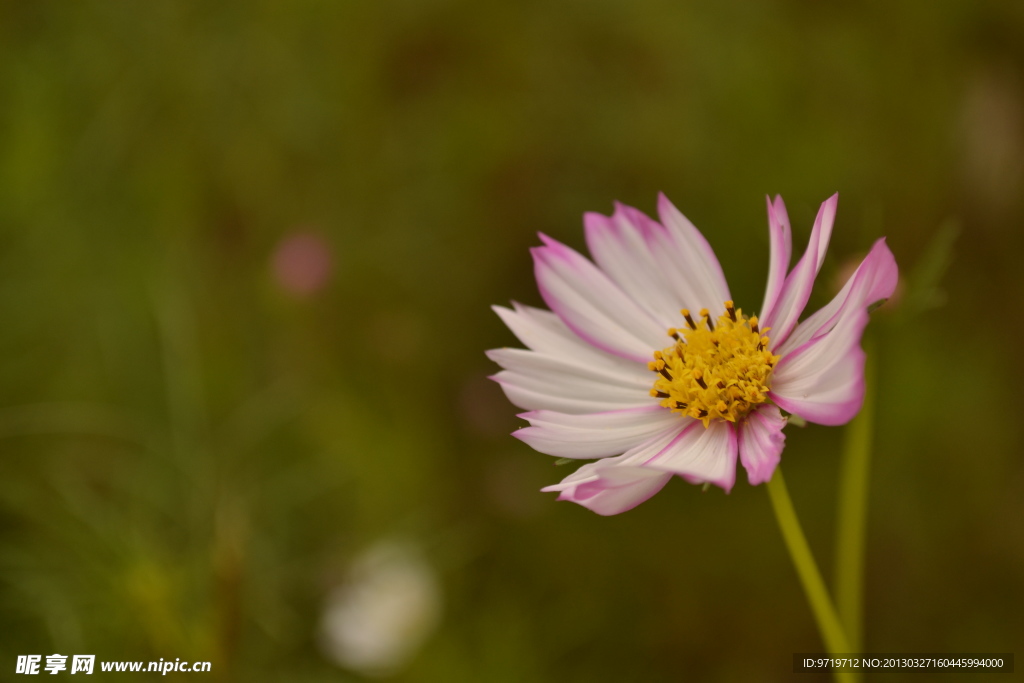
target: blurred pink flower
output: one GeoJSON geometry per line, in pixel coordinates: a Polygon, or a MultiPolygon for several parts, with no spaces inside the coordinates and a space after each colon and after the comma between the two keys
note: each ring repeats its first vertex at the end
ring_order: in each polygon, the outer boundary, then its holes
{"type": "Polygon", "coordinates": [[[272,256],[272,267],[276,281],[285,290],[292,294],[300,296],[309,296],[319,291],[327,284],[333,269],[333,261],[330,245],[321,237],[311,232],[297,232],[286,236],[277,245],[272,256]]]}
{"type": "Polygon", "coordinates": [[[494,377],[531,425],[513,434],[542,453],[572,459],[593,459],[558,484],[544,488],[605,516],[626,511],[652,496],[675,474],[692,483],[712,483],[729,492],[735,482],[737,457],[754,485],[769,481],[781,456],[788,413],[826,426],[847,423],[859,410],[864,397],[862,336],[870,305],[891,295],[899,278],[896,263],[883,238],[878,240],[840,292],[825,307],[798,323],[827,250],[839,195],[835,195],[821,205],[803,258],[788,271],[792,249],[789,219],[782,199],[768,200],[770,252],[767,286],[759,318],[734,307],[720,264],[703,235],[663,196],[659,197],[660,224],[636,209],[619,204],[611,217],[589,212],[584,219],[587,245],[597,265],[570,248],[542,234],[543,246],[532,249],[539,289],[552,312],[513,303],[513,309],[494,309],[528,349],[498,348],[487,355],[504,369],[494,377]]]}

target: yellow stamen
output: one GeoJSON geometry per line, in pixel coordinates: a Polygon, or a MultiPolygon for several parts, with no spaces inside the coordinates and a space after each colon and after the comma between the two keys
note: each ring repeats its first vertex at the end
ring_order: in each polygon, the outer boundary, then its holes
{"type": "Polygon", "coordinates": [[[746,317],[730,300],[724,303],[725,312],[713,324],[708,309],[701,309],[699,321],[693,321],[687,308],[681,311],[689,329],[671,328],[668,333],[678,340],[671,346],[654,353],[655,361],[648,363],[648,368],[659,374],[651,391],[652,397],[662,397],[661,405],[674,411],[703,421],[706,428],[712,420],[740,421],[756,406],[767,401],[773,368],[780,358],[769,351],[770,338],[765,334],[770,328],[759,329],[757,316],[746,317]]]}
{"type": "Polygon", "coordinates": [[[688,325],[691,330],[696,329],[696,324],[692,318],[689,310],[684,308],[681,312],[688,325]]]}
{"type": "Polygon", "coordinates": [[[714,331],[714,325],[711,319],[709,310],[706,308],[702,308],[700,311],[701,322],[706,323],[710,331],[714,331]]]}

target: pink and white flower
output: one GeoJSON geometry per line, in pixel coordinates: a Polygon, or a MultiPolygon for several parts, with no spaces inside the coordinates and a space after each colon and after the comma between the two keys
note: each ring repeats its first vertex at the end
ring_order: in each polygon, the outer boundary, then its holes
{"type": "Polygon", "coordinates": [[[658,205],[660,223],[631,207],[617,204],[611,217],[589,212],[584,218],[586,241],[595,262],[541,233],[543,245],[532,250],[539,289],[551,311],[515,304],[494,309],[528,349],[502,348],[487,353],[503,370],[493,377],[531,425],[513,434],[542,453],[570,459],[597,459],[545,489],[606,516],[626,511],[657,493],[674,474],[692,483],[709,482],[729,491],[735,483],[738,456],[752,485],[768,482],[780,460],[788,414],[825,425],[843,425],[859,411],[864,393],[862,335],[871,305],[892,295],[899,271],[883,238],[877,241],[851,278],[829,304],[799,322],[826,252],[836,213],[838,194],[821,204],[804,256],[788,271],[792,250],[789,220],[781,197],[768,201],[770,252],[767,285],[760,316],[747,315],[735,307],[719,262],[703,235],[661,194],[658,205]]]}

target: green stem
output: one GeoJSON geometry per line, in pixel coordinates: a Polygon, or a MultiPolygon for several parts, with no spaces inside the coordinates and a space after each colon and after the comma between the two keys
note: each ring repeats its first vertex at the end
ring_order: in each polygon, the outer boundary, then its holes
{"type": "Polygon", "coordinates": [[[867,497],[874,411],[872,390],[874,365],[867,338],[865,340],[866,359],[864,371],[866,387],[863,408],[847,428],[843,451],[838,504],[835,567],[835,583],[837,608],[854,652],[861,652],[863,635],[863,580],[865,533],[867,517],[867,497]]]}
{"type": "MultiPolygon", "coordinates": [[[[777,467],[767,487],[774,512],[780,529],[813,612],[826,647],[830,655],[850,653],[849,642],[831,600],[798,520],[782,475],[781,468],[777,467]]],[[[849,682],[859,680],[859,673],[841,674],[836,673],[836,679],[849,682]]]]}

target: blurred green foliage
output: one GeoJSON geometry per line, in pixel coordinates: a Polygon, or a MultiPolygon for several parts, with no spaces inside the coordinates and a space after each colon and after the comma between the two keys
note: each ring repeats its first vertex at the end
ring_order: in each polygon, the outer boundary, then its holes
{"type": "MultiPolygon", "coordinates": [[[[740,483],[730,496],[677,482],[638,510],[607,520],[536,491],[569,472],[507,435],[520,424],[496,385],[483,349],[518,344],[487,307],[511,299],[539,305],[527,249],[541,230],[582,249],[581,214],[621,200],[651,213],[662,190],[703,230],[721,257],[738,303],[756,307],[767,268],[764,194],[784,194],[801,250],[819,201],[840,190],[838,227],[812,305],[825,302],[843,265],[885,234],[904,272],[924,286],[873,315],[879,374],[868,549],[867,646],[871,651],[1010,651],[1023,640],[1024,510],[1021,422],[1017,417],[1024,196],[1024,3],[1000,0],[887,3],[594,1],[514,2],[0,2],[0,634],[0,668],[10,672],[17,654],[93,653],[104,659],[210,659],[213,680],[358,680],[322,656],[317,635],[325,598],[360,552],[381,538],[413,538],[441,576],[442,623],[395,681],[789,680],[792,652],[822,649],[762,490],[740,483]],[[330,251],[333,274],[325,287],[306,295],[286,290],[271,264],[283,238],[317,234],[330,251]]],[[[827,576],[841,429],[788,429],[786,478],[827,576]]]]}

